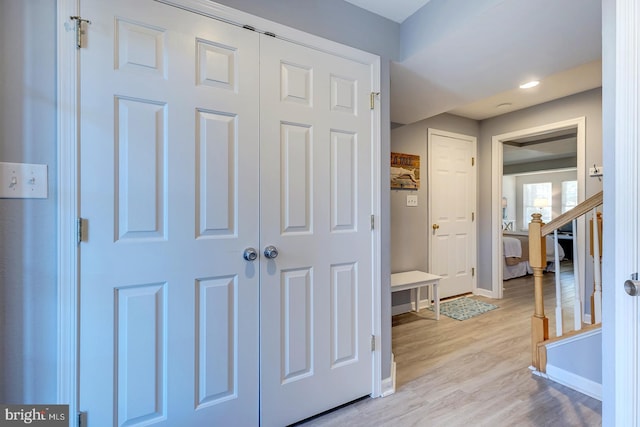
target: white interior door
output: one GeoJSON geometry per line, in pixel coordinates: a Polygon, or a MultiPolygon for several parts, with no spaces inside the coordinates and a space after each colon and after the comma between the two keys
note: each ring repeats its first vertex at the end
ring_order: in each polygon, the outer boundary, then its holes
{"type": "Polygon", "coordinates": [[[371,84],[370,66],[358,63],[263,35],[261,45],[261,246],[273,245],[279,249],[278,257],[261,263],[261,418],[263,427],[286,425],[371,393],[372,356],[370,342],[372,331],[372,235],[370,224],[371,204],[371,113],[369,107],[371,84]]]}
{"type": "Polygon", "coordinates": [[[259,264],[243,260],[244,247],[258,246],[259,198],[257,187],[259,165],[258,34],[148,0],[81,0],[82,15],[92,21],[81,57],[81,214],[89,223],[88,235],[80,250],[80,410],[87,411],[90,425],[258,425],[258,304],[259,264]]]}
{"type": "Polygon", "coordinates": [[[442,277],[440,284],[440,298],[472,292],[475,280],[474,275],[476,260],[476,230],[475,221],[477,184],[475,164],[476,138],[430,129],[428,133],[429,195],[430,241],[429,258],[430,272],[442,277]]]}

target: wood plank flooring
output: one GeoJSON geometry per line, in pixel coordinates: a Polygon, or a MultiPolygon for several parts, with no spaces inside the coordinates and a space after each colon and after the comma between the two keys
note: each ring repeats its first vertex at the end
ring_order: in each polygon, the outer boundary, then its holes
{"type": "MultiPolygon", "coordinates": [[[[366,398],[299,424],[306,426],[444,426],[448,427],[465,426],[601,426],[601,402],[548,380],[532,375],[528,368],[530,364],[530,319],[533,312],[533,277],[528,276],[504,281],[504,299],[498,300],[476,298],[498,305],[497,309],[468,320],[458,321],[442,315],[440,321],[435,320],[434,313],[426,309],[416,313],[406,313],[393,317],[392,346],[397,366],[396,393],[388,397],[374,399],[366,398]]],[[[555,275],[548,272],[545,276],[545,309],[550,324],[550,336],[555,336],[555,275]]],[[[563,293],[563,306],[572,307],[573,291],[567,288],[563,293]]],[[[563,267],[563,284],[572,283],[572,276],[568,267],[563,267]]],[[[572,329],[573,315],[566,309],[563,324],[572,329]]]]}

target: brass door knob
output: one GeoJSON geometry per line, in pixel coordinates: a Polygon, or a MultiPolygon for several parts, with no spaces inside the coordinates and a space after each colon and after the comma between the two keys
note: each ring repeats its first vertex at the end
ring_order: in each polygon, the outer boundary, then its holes
{"type": "Polygon", "coordinates": [[[433,224],[432,227],[433,230],[436,230],[440,228],[438,224],[433,224]]]}

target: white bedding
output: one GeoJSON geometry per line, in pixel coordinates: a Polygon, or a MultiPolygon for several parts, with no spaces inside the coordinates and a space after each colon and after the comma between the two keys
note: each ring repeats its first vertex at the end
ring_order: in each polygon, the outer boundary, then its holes
{"type": "MultiPolygon", "coordinates": [[[[533,270],[531,268],[528,260],[524,260],[516,265],[507,265],[506,258],[503,262],[503,280],[507,280],[512,278],[519,277],[529,274],[533,274],[533,270]]],[[[522,257],[522,242],[517,238],[505,235],[503,238],[503,251],[504,257],[522,257]]],[[[555,248],[553,236],[546,236],[546,259],[549,264],[546,271],[551,272],[555,272],[555,248]]],[[[559,259],[563,260],[565,256],[563,248],[558,244],[558,251],[559,259]]]]}

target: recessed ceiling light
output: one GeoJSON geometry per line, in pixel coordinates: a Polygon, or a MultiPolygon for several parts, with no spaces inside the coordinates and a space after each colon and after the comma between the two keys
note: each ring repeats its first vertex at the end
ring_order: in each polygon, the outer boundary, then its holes
{"type": "Polygon", "coordinates": [[[536,80],[519,85],[521,86],[518,86],[522,89],[527,89],[532,88],[538,85],[539,85],[540,82],[536,80]]]}

